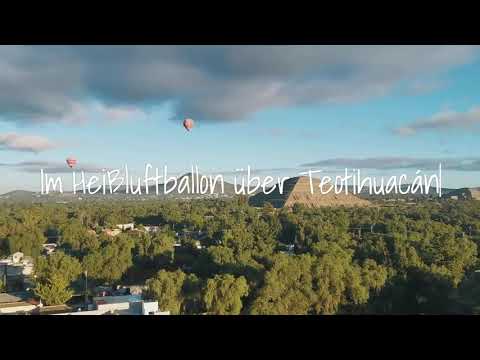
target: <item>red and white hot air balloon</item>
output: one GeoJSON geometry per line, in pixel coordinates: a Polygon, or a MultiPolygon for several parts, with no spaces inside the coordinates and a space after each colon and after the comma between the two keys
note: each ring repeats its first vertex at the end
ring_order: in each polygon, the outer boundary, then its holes
{"type": "Polygon", "coordinates": [[[77,160],[71,157],[70,157],[66,159],[66,162],[69,167],[72,168],[76,165],[77,161],[77,160]]]}
{"type": "Polygon", "coordinates": [[[191,130],[194,126],[194,121],[192,119],[188,118],[187,118],[183,121],[183,125],[187,131],[191,131],[191,130]]]}

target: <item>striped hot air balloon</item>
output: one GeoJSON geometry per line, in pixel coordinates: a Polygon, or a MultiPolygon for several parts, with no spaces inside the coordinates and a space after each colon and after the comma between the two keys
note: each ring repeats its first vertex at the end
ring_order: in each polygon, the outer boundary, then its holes
{"type": "Polygon", "coordinates": [[[183,121],[183,125],[187,131],[191,131],[191,130],[194,126],[194,121],[192,119],[188,118],[187,118],[183,121]]]}
{"type": "Polygon", "coordinates": [[[70,157],[66,159],[66,162],[69,167],[72,168],[76,165],[77,161],[77,160],[71,157],[70,157]]]}

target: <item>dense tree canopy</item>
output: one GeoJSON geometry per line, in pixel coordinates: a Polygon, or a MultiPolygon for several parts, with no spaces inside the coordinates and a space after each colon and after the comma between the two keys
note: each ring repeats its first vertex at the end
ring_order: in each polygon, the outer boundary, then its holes
{"type": "Polygon", "coordinates": [[[212,279],[208,279],[203,294],[203,300],[207,314],[220,315],[238,315],[242,309],[242,298],[248,295],[249,288],[246,279],[243,277],[236,278],[232,275],[226,274],[228,275],[217,275],[212,279]]]}
{"type": "Polygon", "coordinates": [[[111,284],[118,282],[132,264],[132,251],[134,247],[134,240],[126,235],[120,235],[113,240],[104,242],[101,247],[90,252],[83,259],[83,264],[90,277],[100,282],[105,282],[111,284]]]}
{"type": "Polygon", "coordinates": [[[367,208],[306,208],[297,204],[291,209],[275,209],[268,204],[261,208],[251,208],[243,198],[182,201],[89,201],[64,204],[40,203],[36,204],[6,203],[0,208],[0,257],[20,251],[35,258],[36,292],[46,303],[61,303],[71,298],[73,285],[81,279],[83,270],[88,272],[90,287],[99,284],[147,284],[147,295],[158,300],[161,308],[177,314],[315,314],[398,313],[479,313],[480,305],[476,295],[480,290],[478,246],[480,242],[480,201],[466,201],[420,200],[413,204],[399,202],[392,206],[384,204],[367,208]],[[137,229],[112,235],[111,231],[117,224],[135,222],[137,229]],[[42,245],[48,242],[58,243],[57,251],[52,255],[42,255],[42,245]],[[142,225],[156,225],[156,231],[148,231],[142,225]]]}

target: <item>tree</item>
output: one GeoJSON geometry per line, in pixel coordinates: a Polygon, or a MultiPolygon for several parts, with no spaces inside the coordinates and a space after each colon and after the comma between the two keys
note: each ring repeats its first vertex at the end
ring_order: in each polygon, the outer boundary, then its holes
{"type": "Polygon", "coordinates": [[[477,315],[480,314],[480,274],[475,272],[464,279],[459,287],[459,297],[460,302],[464,307],[464,312],[477,315]]]}
{"type": "Polygon", "coordinates": [[[142,282],[149,278],[151,296],[159,299],[162,306],[181,314],[216,313],[236,313],[241,301],[239,313],[264,314],[414,313],[479,313],[480,281],[475,270],[479,269],[480,221],[480,201],[417,201],[414,207],[406,203],[366,208],[325,207],[312,209],[298,204],[292,208],[274,209],[267,204],[262,208],[254,208],[239,200],[211,199],[176,201],[133,201],[77,202],[66,205],[49,203],[3,203],[0,207],[0,255],[5,256],[20,251],[35,258],[36,290],[46,304],[68,301],[72,288],[80,284],[79,270],[89,270],[89,278],[95,282],[114,284],[126,280],[142,282]],[[155,235],[128,232],[112,237],[86,230],[133,221],[142,224],[165,226],[155,235]],[[172,260],[175,235],[171,229],[186,228],[202,231],[202,243],[207,249],[196,249],[196,237],[186,237],[172,260]],[[231,299],[220,290],[233,285],[223,280],[227,277],[246,278],[249,294],[231,299]],[[40,256],[45,238],[61,235],[56,253],[47,257],[40,256]],[[282,254],[278,242],[295,245],[294,253],[282,254]],[[161,267],[168,271],[158,276],[161,267]],[[358,228],[362,229],[361,240],[358,236],[358,228]],[[206,299],[208,282],[210,298],[206,299]]]}
{"type": "Polygon", "coordinates": [[[2,293],[6,291],[6,285],[3,278],[0,278],[0,293],[2,293]]]}
{"type": "Polygon", "coordinates": [[[325,255],[320,260],[316,261],[312,269],[313,281],[313,290],[315,294],[314,305],[314,309],[317,314],[335,314],[337,311],[343,299],[347,287],[346,278],[346,270],[344,265],[337,257],[330,255],[325,255]]]}
{"type": "Polygon", "coordinates": [[[357,306],[366,304],[370,297],[370,290],[379,291],[385,284],[387,277],[387,270],[384,266],[378,265],[373,259],[367,259],[362,266],[353,260],[353,250],[343,248],[337,243],[325,241],[320,241],[314,245],[314,252],[317,256],[312,269],[313,285],[313,289],[316,295],[314,306],[316,314],[333,314],[338,312],[340,308],[353,309],[357,306]]]}
{"type": "Polygon", "coordinates": [[[362,281],[365,286],[377,292],[381,290],[385,283],[388,277],[388,273],[387,268],[381,265],[378,265],[375,261],[371,259],[367,259],[364,263],[361,270],[362,274],[362,281]]]}
{"type": "Polygon", "coordinates": [[[41,245],[45,243],[46,239],[38,228],[37,229],[29,230],[26,228],[20,227],[15,234],[9,236],[8,241],[9,252],[12,253],[18,252],[22,252],[26,255],[36,257],[40,255],[42,249],[41,245]]]}
{"type": "Polygon", "coordinates": [[[166,230],[168,231],[160,231],[152,236],[145,234],[136,238],[136,253],[140,258],[147,259],[161,265],[167,264],[172,262],[174,254],[175,235],[172,231],[166,230]]]}
{"type": "Polygon", "coordinates": [[[81,222],[77,220],[71,220],[66,224],[62,226],[61,239],[58,244],[76,251],[80,250],[84,251],[96,249],[100,245],[97,239],[96,235],[89,232],[87,230],[81,222]]]}
{"type": "Polygon", "coordinates": [[[44,282],[37,283],[34,291],[37,296],[47,305],[60,305],[66,303],[73,295],[73,291],[69,288],[68,283],[62,275],[55,274],[44,282]]]}
{"type": "Polygon", "coordinates": [[[146,283],[147,289],[145,297],[157,300],[161,311],[170,311],[170,313],[175,315],[180,313],[184,298],[182,291],[187,275],[180,270],[173,272],[169,272],[165,270],[161,270],[154,276],[156,277],[147,280],[146,283]]]}
{"type": "Polygon", "coordinates": [[[46,305],[56,305],[63,304],[71,298],[73,293],[70,287],[73,281],[77,279],[81,272],[81,266],[78,260],[59,251],[47,257],[39,257],[37,260],[35,273],[36,277],[35,293],[44,301],[46,305]]]}
{"type": "Polygon", "coordinates": [[[88,271],[89,277],[100,282],[114,283],[120,280],[125,273],[132,265],[132,251],[134,247],[134,243],[132,239],[122,234],[114,238],[114,241],[105,242],[100,249],[95,250],[83,258],[83,267],[88,271]]]}
{"type": "Polygon", "coordinates": [[[183,285],[182,290],[183,300],[181,309],[181,313],[186,314],[200,314],[203,310],[203,306],[201,297],[202,287],[203,281],[194,274],[189,274],[186,278],[183,285]]]}
{"type": "Polygon", "coordinates": [[[214,263],[219,266],[226,266],[234,264],[236,261],[234,252],[231,248],[223,246],[210,246],[207,250],[208,254],[213,262],[214,263]]]}
{"type": "Polygon", "coordinates": [[[246,280],[243,276],[236,278],[233,275],[227,274],[225,275],[217,275],[212,279],[208,279],[206,286],[203,293],[203,299],[207,313],[217,315],[235,315],[240,314],[242,307],[242,298],[248,295],[249,288],[246,280]]]}
{"type": "Polygon", "coordinates": [[[39,257],[36,262],[35,267],[35,274],[38,281],[45,281],[56,276],[61,276],[68,283],[72,282],[81,274],[82,270],[80,262],[75,258],[66,254],[61,251],[56,251],[56,252],[48,256],[39,257]]]}
{"type": "Polygon", "coordinates": [[[315,295],[312,289],[311,267],[313,261],[313,257],[309,255],[295,256],[282,255],[274,256],[272,267],[265,273],[264,280],[264,284],[257,294],[249,311],[250,314],[269,315],[297,315],[308,314],[314,301],[315,295]]]}

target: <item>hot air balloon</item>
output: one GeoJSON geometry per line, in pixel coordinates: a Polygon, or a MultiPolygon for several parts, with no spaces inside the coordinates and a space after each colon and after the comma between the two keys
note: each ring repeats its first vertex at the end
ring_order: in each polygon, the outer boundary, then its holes
{"type": "Polygon", "coordinates": [[[191,131],[191,129],[192,129],[194,125],[194,121],[192,119],[188,118],[187,118],[183,121],[183,125],[187,131],[191,131]]]}
{"type": "Polygon", "coordinates": [[[76,165],[77,161],[77,160],[71,157],[70,157],[66,159],[66,162],[69,167],[72,168],[76,165]]]}

